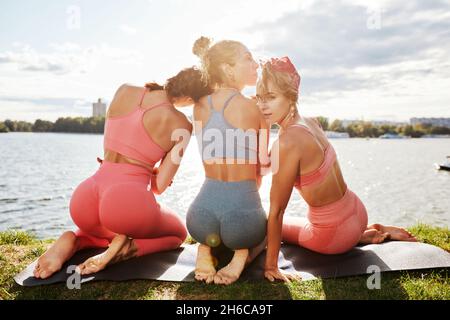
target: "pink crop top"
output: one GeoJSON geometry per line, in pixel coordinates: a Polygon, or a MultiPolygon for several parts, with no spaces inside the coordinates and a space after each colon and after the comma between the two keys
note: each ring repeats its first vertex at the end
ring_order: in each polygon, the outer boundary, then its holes
{"type": "Polygon", "coordinates": [[[146,108],[141,107],[142,102],[148,89],[145,88],[139,104],[134,110],[125,115],[121,116],[107,118],[105,123],[104,144],[104,148],[121,154],[131,159],[140,161],[153,167],[157,163],[165,156],[166,152],[156,143],[152,139],[148,134],[143,123],[143,117],[146,112],[155,108],[165,106],[171,106],[170,102],[165,102],[146,108]]]}
{"type": "MultiPolygon", "coordinates": [[[[300,189],[305,186],[310,186],[318,184],[322,182],[327,176],[329,172],[332,168],[337,158],[336,153],[332,145],[328,143],[324,151],[324,160],[322,164],[318,168],[311,172],[307,174],[298,176],[294,186],[298,189],[300,189]]],[[[316,139],[313,134],[307,126],[299,124],[295,124],[291,126],[296,126],[304,129],[316,139]]]]}

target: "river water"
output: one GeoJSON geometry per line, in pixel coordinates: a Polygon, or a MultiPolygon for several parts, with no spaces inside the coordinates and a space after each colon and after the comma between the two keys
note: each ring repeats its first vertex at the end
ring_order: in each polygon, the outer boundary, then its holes
{"type": "MultiPolygon", "coordinates": [[[[98,166],[96,156],[103,158],[102,144],[104,135],[40,133],[9,133],[0,135],[0,231],[12,228],[32,231],[40,238],[56,237],[65,230],[73,230],[75,227],[70,218],[68,207],[71,194],[79,183],[94,173],[98,166]]],[[[332,139],[331,142],[336,150],[344,176],[349,187],[361,198],[368,210],[370,224],[375,222],[407,226],[420,222],[450,227],[450,173],[437,171],[434,167],[435,162],[444,162],[446,156],[450,154],[450,139],[414,139],[394,140],[372,139],[332,139]]],[[[185,217],[186,211],[198,192],[203,180],[203,173],[195,139],[192,139],[173,184],[163,195],[157,197],[159,202],[174,209],[181,217],[185,217]]],[[[306,216],[306,206],[297,191],[293,191],[286,215],[306,216]]],[[[264,208],[269,210],[270,177],[265,177],[260,192],[264,208]]]]}

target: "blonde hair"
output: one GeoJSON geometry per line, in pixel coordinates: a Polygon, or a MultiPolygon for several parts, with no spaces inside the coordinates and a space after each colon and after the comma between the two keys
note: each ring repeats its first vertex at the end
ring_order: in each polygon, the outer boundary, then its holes
{"type": "Polygon", "coordinates": [[[218,42],[211,46],[212,40],[202,36],[195,42],[192,50],[194,54],[200,58],[201,62],[201,68],[204,78],[209,86],[212,88],[222,85],[229,85],[230,80],[223,70],[221,65],[226,64],[234,66],[238,57],[239,49],[243,47],[243,44],[237,41],[229,40],[223,40],[218,42]]]}
{"type": "Polygon", "coordinates": [[[279,71],[273,69],[270,64],[266,63],[266,64],[262,66],[262,70],[261,77],[257,84],[257,93],[260,95],[264,95],[269,92],[268,88],[269,82],[282,94],[294,104],[297,104],[299,97],[299,89],[293,84],[294,80],[292,75],[288,73],[279,71]]]}

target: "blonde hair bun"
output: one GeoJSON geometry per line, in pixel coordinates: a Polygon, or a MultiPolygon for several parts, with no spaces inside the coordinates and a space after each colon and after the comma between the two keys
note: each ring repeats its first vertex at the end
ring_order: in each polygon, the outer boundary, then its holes
{"type": "Polygon", "coordinates": [[[203,36],[200,37],[200,38],[196,40],[193,46],[192,52],[197,56],[200,58],[203,58],[210,47],[212,42],[211,39],[203,36]]]}

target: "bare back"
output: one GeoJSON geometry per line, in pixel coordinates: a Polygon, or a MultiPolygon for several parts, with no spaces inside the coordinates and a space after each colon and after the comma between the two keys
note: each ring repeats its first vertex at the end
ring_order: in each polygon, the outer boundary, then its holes
{"type": "MultiPolygon", "coordinates": [[[[234,127],[245,130],[252,129],[259,133],[261,126],[261,115],[255,101],[240,95],[233,98],[224,112],[224,117],[227,122],[234,127]]],[[[257,179],[257,164],[245,162],[245,164],[229,163],[210,163],[203,161],[206,177],[218,180],[230,182],[232,181],[253,180],[257,179]]],[[[194,107],[194,116],[196,123],[195,131],[202,129],[211,116],[211,107],[207,101],[207,97],[203,97],[194,107]]],[[[211,98],[214,103],[214,107],[216,111],[222,111],[222,107],[229,97],[229,93],[223,92],[212,93],[211,98]]]]}
{"type": "MultiPolygon", "coordinates": [[[[146,111],[143,117],[143,125],[149,137],[166,152],[172,149],[176,142],[171,140],[171,132],[176,129],[186,127],[189,122],[185,116],[173,107],[168,108],[157,108],[146,111]]],[[[132,112],[141,105],[144,109],[168,101],[165,91],[148,91],[141,102],[142,95],[144,88],[142,87],[123,85],[117,91],[114,98],[109,107],[106,118],[111,118],[124,116],[132,112]]],[[[129,158],[117,152],[105,149],[104,154],[105,160],[118,163],[128,163],[143,166],[150,170],[152,169],[149,165],[137,160],[129,158]]]]}
{"type": "MultiPolygon", "coordinates": [[[[330,143],[320,125],[315,120],[302,117],[309,128],[313,135],[305,134],[303,130],[295,127],[289,128],[289,132],[290,138],[300,142],[301,147],[295,151],[299,153],[300,159],[297,174],[297,176],[309,174],[321,166],[324,161],[324,151],[328,144],[330,143]]],[[[305,186],[298,190],[301,195],[310,206],[317,207],[323,206],[334,202],[342,198],[347,188],[337,159],[332,168],[324,180],[319,185],[305,186]]]]}

